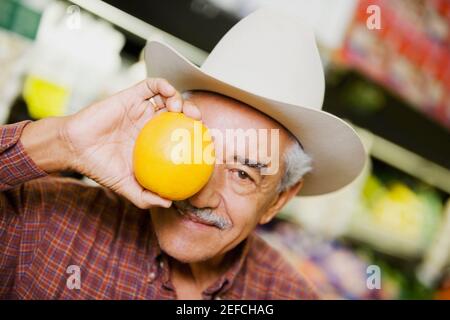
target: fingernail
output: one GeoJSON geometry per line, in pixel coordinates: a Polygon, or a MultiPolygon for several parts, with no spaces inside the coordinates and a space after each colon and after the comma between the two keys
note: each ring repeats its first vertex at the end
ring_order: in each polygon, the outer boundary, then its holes
{"type": "Polygon", "coordinates": [[[174,109],[175,110],[179,112],[181,111],[182,107],[181,102],[178,100],[177,100],[173,102],[172,105],[172,106],[174,109]]]}
{"type": "Polygon", "coordinates": [[[166,208],[169,208],[171,206],[172,202],[173,201],[165,201],[161,202],[161,205],[166,208]]]}
{"type": "Polygon", "coordinates": [[[196,117],[198,120],[202,120],[202,115],[200,111],[196,106],[195,109],[196,117]]]}

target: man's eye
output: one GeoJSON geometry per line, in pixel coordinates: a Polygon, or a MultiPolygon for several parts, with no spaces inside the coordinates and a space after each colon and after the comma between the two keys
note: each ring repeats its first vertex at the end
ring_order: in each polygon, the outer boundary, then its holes
{"type": "Polygon", "coordinates": [[[234,169],[236,170],[232,170],[232,172],[236,179],[240,180],[238,181],[252,182],[253,180],[251,176],[246,172],[244,170],[234,169]]]}
{"type": "Polygon", "coordinates": [[[241,179],[250,179],[250,177],[245,171],[239,170],[238,173],[238,177],[241,179]]]}

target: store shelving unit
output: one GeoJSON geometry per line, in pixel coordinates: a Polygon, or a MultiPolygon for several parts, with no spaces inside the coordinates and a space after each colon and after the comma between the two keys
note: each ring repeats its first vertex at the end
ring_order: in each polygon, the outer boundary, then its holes
{"type": "Polygon", "coordinates": [[[424,283],[430,286],[434,285],[444,270],[447,265],[450,265],[450,199],[446,205],[443,221],[441,229],[433,240],[433,244],[425,253],[425,258],[420,266],[418,270],[418,277],[424,283]]]}
{"type": "Polygon", "coordinates": [[[71,0],[72,3],[97,16],[107,21],[144,41],[154,38],[162,39],[182,52],[188,58],[193,62],[199,65],[206,58],[207,54],[205,51],[189,43],[142,20],[117,8],[106,2],[97,0],[71,0]]]}

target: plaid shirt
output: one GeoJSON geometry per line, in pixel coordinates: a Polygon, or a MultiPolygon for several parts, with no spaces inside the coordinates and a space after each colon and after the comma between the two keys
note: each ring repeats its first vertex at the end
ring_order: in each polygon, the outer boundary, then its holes
{"type": "MultiPolygon", "coordinates": [[[[25,152],[19,140],[22,130],[28,122],[24,122],[0,127],[0,298],[7,299],[176,299],[176,292],[170,278],[170,268],[167,257],[161,251],[153,232],[149,212],[139,209],[123,198],[104,188],[88,186],[74,179],[50,176],[37,167],[25,152]],[[81,285],[79,289],[68,286],[75,275],[68,266],[78,265],[81,285]]],[[[236,248],[237,257],[227,272],[202,294],[204,299],[313,299],[318,297],[305,279],[295,270],[273,249],[257,236],[253,234],[236,248]]]]}

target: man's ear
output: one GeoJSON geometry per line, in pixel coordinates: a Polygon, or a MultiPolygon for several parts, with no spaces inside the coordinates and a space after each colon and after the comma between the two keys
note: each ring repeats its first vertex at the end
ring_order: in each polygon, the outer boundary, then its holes
{"type": "Polygon", "coordinates": [[[259,224],[265,224],[271,221],[274,217],[283,207],[286,203],[300,191],[303,185],[303,179],[294,185],[283,191],[279,193],[273,202],[269,209],[260,219],[259,224]]]}

